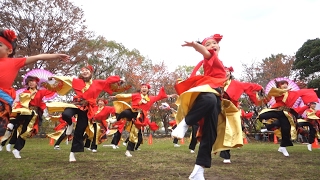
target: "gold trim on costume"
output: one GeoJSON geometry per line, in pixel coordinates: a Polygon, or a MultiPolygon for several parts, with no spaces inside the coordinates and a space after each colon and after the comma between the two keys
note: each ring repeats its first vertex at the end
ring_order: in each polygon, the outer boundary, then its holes
{"type": "Polygon", "coordinates": [[[44,82],[42,85],[47,89],[56,92],[60,95],[62,96],[67,94],[72,88],[72,85],[73,77],[61,76],[55,76],[52,78],[54,78],[56,82],[52,84],[49,83],[51,82],[44,82]]]}
{"type": "Polygon", "coordinates": [[[20,100],[19,100],[21,105],[25,108],[29,108],[29,104],[32,98],[31,99],[31,94],[29,93],[21,93],[19,96],[20,100]]]}
{"type": "MultiPolygon", "coordinates": [[[[50,134],[47,134],[47,137],[52,138],[56,140],[58,140],[65,130],[65,129],[65,128],[58,131],[54,132],[50,134]]],[[[66,140],[68,137],[69,136],[64,136],[66,137],[62,140],[66,140]]]]}
{"type": "MultiPolygon", "coordinates": [[[[287,108],[281,108],[284,110],[276,109],[271,109],[268,108],[264,109],[258,114],[257,119],[261,113],[262,114],[266,112],[273,111],[283,111],[284,114],[287,118],[290,124],[291,128],[290,132],[291,136],[291,140],[295,140],[297,138],[297,134],[294,118],[287,110],[287,108]]],[[[277,138],[278,136],[281,140],[282,137],[281,132],[281,128],[278,129],[273,132],[276,134],[277,138]]],[[[271,123],[272,121],[267,120],[268,123],[271,123]]]]}
{"type": "Polygon", "coordinates": [[[81,90],[82,92],[83,93],[89,89],[93,81],[92,80],[91,78],[89,82],[85,82],[85,87],[81,90]]]}
{"type": "Polygon", "coordinates": [[[114,97],[116,97],[118,101],[124,101],[128,103],[128,102],[132,101],[132,94],[118,94],[114,97]]]}
{"type": "Polygon", "coordinates": [[[213,146],[213,153],[220,152],[218,151],[228,150],[232,148],[242,147],[243,145],[243,136],[241,124],[241,112],[231,101],[224,99],[223,99],[221,103],[222,110],[218,117],[217,136],[217,138],[213,146]]]}
{"type": "Polygon", "coordinates": [[[285,91],[284,96],[282,100],[283,103],[284,101],[284,104],[287,100],[289,94],[290,93],[286,92],[285,91]]]}
{"type": "Polygon", "coordinates": [[[224,91],[226,91],[231,83],[231,79],[229,79],[225,82],[224,91]]]}
{"type": "Polygon", "coordinates": [[[27,129],[24,133],[20,135],[21,138],[25,140],[29,137],[30,137],[31,133],[33,129],[33,127],[36,121],[38,115],[37,115],[35,111],[34,114],[27,127],[27,129]]]}
{"type": "Polygon", "coordinates": [[[198,95],[202,92],[211,92],[219,96],[220,96],[220,92],[219,94],[215,89],[213,89],[208,85],[201,85],[203,86],[198,86],[190,89],[179,96],[176,102],[176,104],[178,107],[176,118],[177,125],[178,124],[179,124],[181,120],[185,117],[192,107],[194,102],[198,95]]]}
{"type": "Polygon", "coordinates": [[[46,103],[47,109],[49,114],[56,112],[63,112],[65,108],[79,108],[73,104],[60,102],[52,102],[50,103],[46,103]]]}

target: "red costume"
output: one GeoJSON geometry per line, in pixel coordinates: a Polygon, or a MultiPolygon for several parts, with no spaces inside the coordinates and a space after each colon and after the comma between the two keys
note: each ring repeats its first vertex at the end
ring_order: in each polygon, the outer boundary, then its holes
{"type": "MultiPolygon", "coordinates": [[[[3,110],[0,109],[0,121],[0,133],[2,129],[4,132],[9,121],[9,115],[11,112],[12,105],[14,100],[16,97],[16,93],[15,89],[12,88],[12,85],[20,69],[21,68],[25,65],[26,59],[27,58],[0,58],[0,104],[3,108],[3,110]]],[[[0,136],[2,135],[1,133],[0,136]]]]}
{"type": "Polygon", "coordinates": [[[259,105],[256,93],[257,92],[263,89],[263,87],[258,84],[245,82],[241,82],[236,80],[231,80],[229,84],[225,87],[225,92],[228,96],[227,99],[228,99],[238,108],[240,96],[244,93],[248,95],[251,101],[256,105],[259,105]]]}
{"type": "MultiPolygon", "coordinates": [[[[138,119],[141,117],[137,117],[137,121],[134,122],[134,123],[139,130],[142,127],[149,125],[150,121],[147,116],[147,113],[150,109],[154,103],[165,98],[167,98],[167,94],[166,94],[164,89],[163,86],[160,90],[159,94],[156,96],[152,96],[142,97],[144,96],[140,93],[135,93],[131,94],[131,99],[128,101],[131,101],[131,108],[134,110],[142,110],[144,118],[143,116],[142,118],[144,119],[138,119]]],[[[123,97],[121,96],[123,95],[119,94],[115,96],[117,97],[116,98],[121,101],[123,97]]]]}
{"type": "Polygon", "coordinates": [[[113,125],[112,123],[112,127],[117,129],[120,133],[120,135],[123,131],[126,123],[126,120],[124,119],[120,119],[122,120],[116,121],[113,125]]]}
{"type": "Polygon", "coordinates": [[[97,122],[101,123],[102,126],[104,130],[103,136],[107,131],[108,129],[108,125],[106,120],[110,115],[114,115],[115,113],[115,108],[110,106],[104,106],[102,110],[98,112],[99,107],[97,105],[94,110],[94,111],[98,113],[96,113],[91,121],[93,122],[97,122]]]}
{"type": "Polygon", "coordinates": [[[80,109],[84,109],[88,108],[88,118],[91,119],[94,115],[94,109],[93,109],[96,103],[96,100],[99,96],[102,91],[106,91],[107,93],[112,94],[113,92],[112,87],[111,89],[111,84],[120,82],[120,77],[118,76],[111,76],[104,80],[92,80],[92,83],[88,89],[85,88],[86,86],[85,82],[82,79],[74,78],[72,82],[72,87],[74,90],[76,94],[75,99],[76,101],[80,101],[83,99],[87,101],[88,103],[88,107],[78,106],[80,109]]]}
{"type": "Polygon", "coordinates": [[[46,108],[46,104],[44,103],[42,99],[46,96],[52,96],[55,92],[50,91],[46,89],[39,89],[41,90],[37,90],[37,91],[33,97],[32,96],[32,92],[29,90],[25,90],[21,93],[20,97],[21,95],[25,96],[26,95],[31,97],[31,99],[28,107],[25,107],[23,105],[24,102],[21,101],[17,103],[16,107],[13,108],[15,109],[24,107],[24,108],[29,108],[35,110],[38,115],[35,123],[34,124],[34,128],[33,135],[37,134],[39,129],[39,124],[38,124],[40,119],[38,118],[41,118],[45,108],[46,108]]]}
{"type": "Polygon", "coordinates": [[[181,82],[175,85],[176,90],[179,95],[184,92],[194,87],[200,86],[203,85],[208,85],[212,88],[216,88],[223,87],[227,79],[225,69],[222,63],[218,58],[214,50],[210,51],[209,51],[212,55],[210,59],[205,59],[199,62],[198,64],[193,71],[190,77],[184,81],[181,82]],[[196,73],[201,66],[202,65],[203,65],[204,71],[204,75],[196,75],[196,73]]]}

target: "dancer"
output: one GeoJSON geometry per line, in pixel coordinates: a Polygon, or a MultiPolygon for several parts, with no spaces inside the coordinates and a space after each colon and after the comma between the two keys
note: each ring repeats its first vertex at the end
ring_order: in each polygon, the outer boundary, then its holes
{"type": "Polygon", "coordinates": [[[126,130],[130,133],[126,151],[125,154],[128,157],[132,157],[131,151],[137,150],[136,145],[137,143],[142,141],[142,134],[138,135],[139,131],[141,134],[141,128],[149,124],[148,123],[147,112],[155,102],[167,98],[174,97],[174,95],[167,95],[165,92],[163,86],[160,90],[159,94],[156,96],[149,96],[150,85],[145,83],[141,85],[140,92],[131,94],[118,94],[115,96],[110,96],[111,99],[116,99],[118,100],[113,102],[116,110],[117,116],[117,122],[121,119],[126,118],[129,123],[126,130]],[[127,103],[127,102],[131,102],[131,106],[127,103]],[[137,138],[140,136],[140,139],[137,138]]]}
{"type": "MultiPolygon", "coordinates": [[[[224,88],[224,92],[223,96],[224,98],[229,100],[237,107],[238,107],[239,112],[241,112],[239,101],[240,97],[243,93],[247,94],[251,102],[255,104],[255,105],[259,105],[259,100],[261,99],[257,99],[258,93],[259,92],[263,90],[263,88],[261,85],[254,83],[242,82],[235,80],[232,74],[234,71],[233,67],[227,67],[225,68],[228,80],[224,88]]],[[[232,163],[231,162],[230,158],[231,158],[230,150],[225,150],[220,152],[220,158],[224,158],[223,163],[228,164],[232,163]]],[[[239,127],[242,127],[242,121],[237,121],[239,127]]],[[[243,113],[239,113],[240,116],[243,113]]],[[[237,133],[239,132],[235,132],[233,133],[237,133]]],[[[231,138],[232,134],[230,134],[231,138]]]]}
{"type": "MultiPolygon", "coordinates": [[[[66,135],[67,126],[68,126],[67,122],[66,121],[62,119],[62,115],[57,116],[59,117],[54,116],[50,117],[51,121],[55,121],[53,120],[56,119],[59,121],[59,124],[54,128],[55,132],[47,135],[50,138],[52,138],[56,140],[55,144],[54,145],[54,149],[56,150],[60,150],[60,145],[62,141],[66,140],[68,142],[72,140],[73,136],[71,135],[66,135]]],[[[76,119],[74,116],[72,119],[73,124],[74,123],[76,123],[76,119]]]]}
{"type": "Polygon", "coordinates": [[[25,84],[27,85],[27,89],[20,94],[20,100],[18,104],[12,111],[11,117],[12,116],[16,118],[10,121],[9,125],[11,124],[20,125],[21,123],[22,128],[18,131],[19,136],[18,136],[14,146],[15,149],[12,152],[15,158],[21,158],[20,153],[24,146],[27,138],[38,133],[38,124],[45,108],[46,108],[46,104],[42,101],[45,96],[50,96],[55,93],[46,89],[38,89],[39,78],[34,76],[28,76],[25,80],[25,84]]]}
{"type": "MultiPolygon", "coordinates": [[[[112,129],[116,129],[117,130],[115,134],[113,134],[113,138],[111,142],[111,145],[113,149],[117,149],[119,148],[118,145],[122,135],[122,133],[124,129],[126,123],[126,119],[124,118],[125,119],[121,119],[112,124],[112,129]]],[[[126,143],[125,144],[126,146],[126,143]]]]}
{"type": "Polygon", "coordinates": [[[86,134],[89,136],[86,139],[85,147],[89,149],[93,152],[97,152],[97,145],[102,143],[102,137],[109,134],[109,131],[107,122],[107,118],[110,116],[114,116],[115,114],[115,108],[110,106],[106,106],[108,103],[108,101],[102,98],[98,98],[97,103],[98,105],[94,108],[95,114],[91,120],[89,120],[89,122],[88,126],[86,130],[86,134]]]}
{"type": "Polygon", "coordinates": [[[295,140],[297,137],[296,127],[295,120],[300,115],[309,107],[306,106],[297,108],[293,108],[293,105],[300,96],[304,104],[308,104],[312,102],[318,102],[318,98],[316,94],[313,89],[302,89],[295,91],[291,91],[288,87],[288,81],[284,80],[279,81],[275,80],[276,88],[274,87],[268,92],[267,99],[274,97],[276,102],[270,109],[265,109],[260,112],[257,118],[265,124],[268,130],[274,130],[274,132],[278,137],[282,139],[278,151],[282,153],[282,154],[288,158],[289,154],[286,147],[294,145],[291,140],[295,140]],[[281,131],[281,133],[278,132],[281,131]]]}
{"type": "Polygon", "coordinates": [[[317,115],[319,114],[319,110],[317,113],[316,106],[316,102],[312,102],[309,104],[309,108],[306,111],[306,121],[304,122],[298,122],[298,131],[304,126],[305,126],[309,127],[308,140],[307,149],[310,151],[312,151],[312,143],[314,143],[316,136],[317,133],[319,133],[320,122],[320,118],[317,115]]]}
{"type": "Polygon", "coordinates": [[[66,131],[66,135],[70,135],[72,132],[74,124],[72,122],[72,117],[77,115],[77,123],[75,127],[74,135],[71,149],[69,157],[69,162],[76,162],[75,153],[78,152],[84,152],[84,133],[86,128],[88,124],[88,120],[94,118],[94,108],[96,104],[96,100],[102,91],[105,91],[110,94],[114,92],[127,90],[125,88],[118,87],[125,81],[118,76],[111,76],[104,80],[93,80],[92,78],[94,70],[90,64],[80,69],[79,78],[65,77],[52,77],[53,82],[50,81],[44,84],[48,88],[53,90],[61,95],[66,95],[72,88],[76,94],[73,99],[73,104],[68,104],[62,114],[62,118],[69,124],[66,131]]]}
{"type": "Polygon", "coordinates": [[[193,42],[186,42],[181,46],[187,46],[192,47],[204,56],[204,60],[199,63],[189,78],[186,80],[176,84],[175,88],[179,95],[180,95],[177,101],[178,107],[177,117],[176,119],[178,123],[177,127],[172,132],[172,137],[175,137],[179,139],[183,138],[189,126],[199,123],[199,131],[201,136],[198,154],[196,160],[194,168],[188,179],[198,179],[196,180],[204,179],[204,168],[210,168],[212,159],[211,154],[212,149],[217,137],[218,116],[221,111],[221,101],[220,96],[222,92],[222,88],[227,79],[226,76],[226,72],[223,64],[218,58],[218,54],[220,50],[219,42],[222,38],[222,36],[218,34],[214,35],[204,39],[201,43],[193,42]],[[197,70],[203,63],[204,76],[199,75],[195,76],[197,70]]]}
{"type": "MultiPolygon", "coordinates": [[[[6,151],[9,152],[11,152],[11,146],[14,145],[17,139],[17,127],[21,125],[19,124],[11,124],[14,122],[10,122],[7,127],[11,127],[6,129],[8,130],[6,131],[9,131],[11,136],[3,136],[1,140],[0,141],[1,145],[0,143],[0,151],[2,151],[4,146],[6,147],[6,151]],[[7,145],[6,146],[7,141],[9,141],[7,145]]],[[[13,108],[15,107],[14,105],[13,108]]],[[[13,119],[15,118],[10,118],[13,119]]]]}
{"type": "Polygon", "coordinates": [[[2,113],[0,113],[0,136],[4,136],[1,139],[4,141],[11,136],[13,127],[8,124],[10,118],[9,116],[11,113],[13,102],[16,97],[16,91],[11,87],[17,75],[19,70],[26,65],[33,64],[40,60],[58,60],[69,61],[69,56],[64,54],[42,54],[21,58],[13,58],[15,54],[16,44],[16,36],[14,31],[7,29],[0,29],[0,106],[2,110],[2,113]],[[4,135],[5,131],[7,133],[4,135]]]}

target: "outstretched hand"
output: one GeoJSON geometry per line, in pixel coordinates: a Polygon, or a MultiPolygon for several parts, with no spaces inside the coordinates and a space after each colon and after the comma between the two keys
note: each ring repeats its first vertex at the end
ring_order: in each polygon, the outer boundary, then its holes
{"type": "Polygon", "coordinates": [[[186,41],[185,40],[185,44],[182,44],[183,47],[187,46],[188,47],[195,47],[193,46],[197,43],[193,41],[190,42],[186,41]]]}
{"type": "Polygon", "coordinates": [[[65,62],[69,62],[70,60],[70,56],[69,56],[65,54],[58,54],[58,58],[63,61],[65,62]]]}

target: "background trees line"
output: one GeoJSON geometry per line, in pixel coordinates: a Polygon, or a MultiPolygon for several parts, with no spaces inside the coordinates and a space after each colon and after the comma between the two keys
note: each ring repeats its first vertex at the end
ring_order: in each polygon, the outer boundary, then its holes
{"type": "MultiPolygon", "coordinates": [[[[3,28],[9,28],[14,30],[17,34],[18,38],[16,56],[28,56],[43,53],[52,53],[59,52],[69,54],[72,58],[71,63],[66,64],[62,62],[54,61],[37,62],[37,64],[27,66],[20,71],[15,81],[14,88],[19,89],[23,87],[22,81],[23,75],[32,69],[37,68],[41,68],[46,69],[55,74],[72,76],[77,74],[78,70],[86,63],[93,65],[94,69],[94,78],[103,79],[111,75],[118,75],[126,78],[128,84],[133,86],[127,93],[136,92],[142,82],[146,82],[152,85],[151,94],[157,94],[161,86],[164,86],[168,94],[175,93],[174,86],[175,81],[179,78],[186,79],[194,67],[192,66],[178,66],[174,72],[169,72],[167,64],[163,61],[159,63],[153,63],[152,60],[144,56],[136,49],[130,50],[120,43],[115,41],[109,41],[104,37],[96,34],[88,29],[85,24],[84,11],[73,3],[67,0],[2,0],[0,3],[1,14],[0,25],[3,28]]],[[[320,65],[320,38],[307,40],[297,51],[295,55],[272,54],[264,59],[242,64],[243,70],[240,77],[236,77],[236,79],[260,84],[265,87],[268,82],[277,77],[289,77],[296,80],[299,85],[304,88],[308,87],[312,88],[319,87],[320,81],[319,75],[320,65]]],[[[151,111],[152,120],[160,120],[163,113],[156,106],[151,111]]],[[[174,99],[170,103],[175,109],[174,99]]],[[[104,93],[100,95],[107,97],[104,93]]]]}

